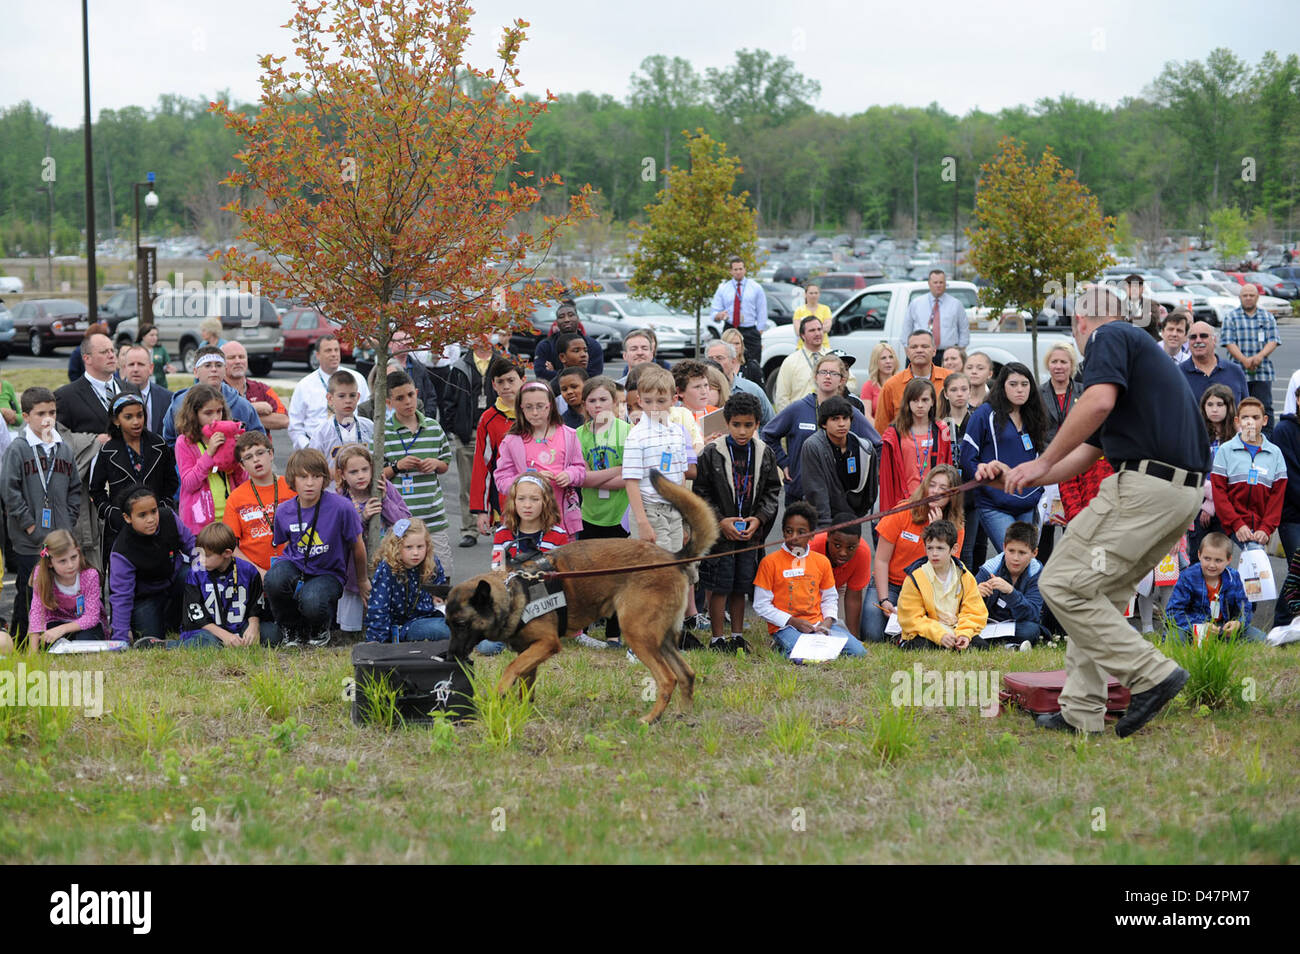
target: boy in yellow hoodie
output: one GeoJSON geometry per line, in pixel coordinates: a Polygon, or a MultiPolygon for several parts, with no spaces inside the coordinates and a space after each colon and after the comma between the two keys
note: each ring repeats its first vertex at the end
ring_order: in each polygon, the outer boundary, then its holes
{"type": "Polygon", "coordinates": [[[973,645],[977,648],[986,648],[986,642],[979,636],[987,622],[987,611],[974,576],[951,554],[958,541],[957,529],[950,521],[940,520],[929,525],[922,534],[927,556],[908,568],[898,601],[898,612],[901,631],[900,646],[905,649],[930,649],[939,648],[963,650],[973,645]]]}

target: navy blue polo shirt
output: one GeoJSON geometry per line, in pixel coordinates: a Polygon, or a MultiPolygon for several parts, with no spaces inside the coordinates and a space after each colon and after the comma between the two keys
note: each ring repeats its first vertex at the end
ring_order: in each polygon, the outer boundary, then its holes
{"type": "Polygon", "coordinates": [[[1190,358],[1179,366],[1184,373],[1198,406],[1201,398],[1211,384],[1222,384],[1232,391],[1237,403],[1249,395],[1247,381],[1241,368],[1235,364],[1218,360],[1215,368],[1208,376],[1196,367],[1194,361],[1190,358]]]}
{"type": "Polygon", "coordinates": [[[1087,345],[1083,370],[1083,385],[1085,389],[1097,384],[1116,384],[1120,390],[1113,410],[1088,442],[1100,448],[1114,466],[1124,461],[1150,459],[1195,472],[1207,473],[1211,466],[1208,435],[1186,375],[1145,331],[1123,321],[1111,321],[1096,328],[1087,345]]]}

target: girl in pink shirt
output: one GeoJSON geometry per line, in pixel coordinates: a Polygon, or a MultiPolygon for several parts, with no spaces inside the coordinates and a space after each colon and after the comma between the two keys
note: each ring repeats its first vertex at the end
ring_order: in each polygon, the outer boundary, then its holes
{"type": "Polygon", "coordinates": [[[218,451],[226,441],[225,433],[215,433],[205,444],[202,427],[218,420],[230,420],[230,412],[220,391],[204,385],[195,385],[186,393],[176,417],[178,436],[175,447],[176,461],[180,479],[179,516],[186,527],[196,534],[209,524],[222,519],[227,498],[232,490],[249,478],[239,463],[234,463],[226,470],[218,470],[215,459],[218,451]]]}
{"type": "Polygon", "coordinates": [[[561,517],[560,525],[574,537],[582,530],[581,506],[577,491],[585,479],[586,465],[576,432],[562,423],[554,393],[541,381],[530,381],[517,394],[515,420],[500,445],[493,479],[503,500],[519,475],[531,470],[547,481],[552,488],[561,517]]]}
{"type": "Polygon", "coordinates": [[[99,573],[87,564],[81,550],[68,531],[59,528],[47,536],[32,578],[32,601],[29,613],[29,638],[33,646],[48,645],[62,638],[92,640],[106,640],[106,617],[102,603],[99,573]]]}

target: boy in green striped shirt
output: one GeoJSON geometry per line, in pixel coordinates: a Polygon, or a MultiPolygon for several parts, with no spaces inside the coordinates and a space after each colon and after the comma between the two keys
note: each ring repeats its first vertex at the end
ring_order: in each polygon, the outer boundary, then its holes
{"type": "Polygon", "coordinates": [[[445,433],[436,420],[426,417],[419,407],[419,395],[410,377],[405,371],[390,371],[387,376],[387,405],[394,413],[385,423],[384,477],[395,483],[412,516],[423,521],[430,532],[434,551],[450,580],[453,572],[452,561],[443,496],[439,476],[448,470],[453,451],[445,433]]]}

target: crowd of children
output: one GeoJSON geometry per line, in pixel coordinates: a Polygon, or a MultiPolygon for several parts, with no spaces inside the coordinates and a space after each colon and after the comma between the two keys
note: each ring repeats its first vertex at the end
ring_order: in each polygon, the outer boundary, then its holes
{"type": "MultiPolygon", "coordinates": [[[[561,332],[553,343],[559,371],[550,382],[528,378],[511,357],[494,354],[480,369],[496,400],[478,402],[467,494],[479,533],[492,536],[491,566],[504,570],[580,539],[637,537],[676,553],[686,532],[680,513],[654,490],[651,471],[691,487],[716,513],[721,536],[704,559],[686,570],[691,583],[683,646],[697,630],[719,652],[743,651],[747,601],[780,652],[797,660],[811,644],[856,657],[871,643],[962,650],[998,644],[1025,649],[1053,636],[1056,627],[1037,589],[1055,526],[1068,526],[1110,471],[1105,461],[1061,486],[1011,495],[987,486],[965,495],[957,488],[986,460],[1016,465],[1039,457],[1078,399],[1075,356],[1067,346],[1048,349],[1041,387],[1028,367],[1010,362],[996,374],[988,355],[947,348],[940,375],[913,376],[886,342],[874,349],[860,402],[844,394],[849,365],[841,352],[818,357],[807,389],[760,430],[763,406],[712,363],[685,358],[668,370],[652,359],[635,363],[624,380],[588,373],[588,338],[561,332]],[[882,434],[870,425],[887,382],[898,409],[882,434]],[[857,518],[874,509],[893,511],[866,530],[857,518]],[[763,546],[777,524],[784,491],[779,545],[763,546]]],[[[220,387],[197,383],[175,402],[175,449],[145,426],[145,404],[125,391],[108,408],[108,431],[84,481],[57,429],[55,395],[37,386],[22,392],[20,428],[4,450],[0,482],[17,591],[12,634],[39,647],[69,638],[165,646],[327,646],[333,627],[392,642],[448,638],[441,597],[453,573],[441,479],[452,461],[452,445],[437,420],[426,414],[410,374],[389,366],[383,417],[358,406],[359,380],[345,369],[328,376],[326,417],[278,475],[267,434],[243,430],[220,387]],[[73,528],[88,505],[103,523],[102,551],[82,552],[73,528]],[[381,544],[369,550],[364,528],[377,520],[381,544]],[[377,427],[382,435],[382,461],[370,453],[377,427]]],[[[1300,468],[1300,424],[1284,416],[1274,445],[1264,403],[1214,383],[1199,401],[1213,461],[1200,514],[1135,599],[1135,624],[1151,630],[1158,609],[1173,636],[1262,638],[1243,576],[1231,565],[1236,550],[1263,548],[1278,532],[1291,565],[1276,612],[1283,622],[1300,610],[1300,490],[1287,479],[1300,468]]],[[[601,635],[575,634],[585,646],[620,646],[619,620],[611,616],[601,635]]],[[[505,643],[485,639],[478,652],[501,653],[505,643]]]]}

